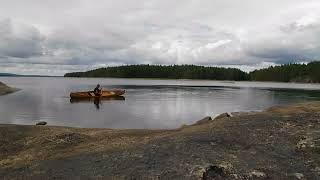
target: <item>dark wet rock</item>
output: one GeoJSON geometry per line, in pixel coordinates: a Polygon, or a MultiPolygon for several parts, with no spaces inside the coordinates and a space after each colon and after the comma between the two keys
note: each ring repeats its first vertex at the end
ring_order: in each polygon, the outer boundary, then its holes
{"type": "Polygon", "coordinates": [[[211,165],[201,166],[199,165],[195,166],[191,172],[193,178],[194,177],[196,179],[208,180],[215,179],[236,179],[240,177],[239,175],[232,173],[232,165],[222,163],[224,164],[215,165],[211,165]]]}
{"type": "Polygon", "coordinates": [[[224,167],[223,167],[212,165],[208,167],[207,167],[203,173],[202,178],[202,180],[208,180],[220,178],[223,178],[227,176],[227,173],[224,167]]]}
{"type": "Polygon", "coordinates": [[[207,123],[213,120],[212,119],[210,116],[208,116],[196,122],[194,125],[198,125],[207,123]]]}
{"type": "Polygon", "coordinates": [[[44,121],[40,121],[35,124],[38,126],[42,126],[47,124],[48,123],[44,121]]]}
{"type": "Polygon", "coordinates": [[[231,117],[232,116],[228,113],[223,113],[214,118],[214,120],[218,120],[219,119],[231,117]]]}

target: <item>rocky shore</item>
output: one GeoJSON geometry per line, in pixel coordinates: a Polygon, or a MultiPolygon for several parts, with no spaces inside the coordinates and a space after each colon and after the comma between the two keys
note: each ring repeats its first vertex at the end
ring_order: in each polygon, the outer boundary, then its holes
{"type": "Polygon", "coordinates": [[[273,107],[262,112],[225,114],[217,119],[205,118],[192,125],[185,126],[174,130],[124,130],[102,129],[89,129],[62,127],[11,125],[0,125],[0,177],[11,179],[26,177],[64,178],[69,179],[82,177],[101,177],[125,179],[156,179],[160,178],[171,179],[318,179],[320,175],[320,102],[311,102],[281,107],[273,107]]]}
{"type": "Polygon", "coordinates": [[[0,95],[3,95],[15,92],[16,91],[18,90],[14,88],[12,88],[1,82],[0,83],[0,95]]]}

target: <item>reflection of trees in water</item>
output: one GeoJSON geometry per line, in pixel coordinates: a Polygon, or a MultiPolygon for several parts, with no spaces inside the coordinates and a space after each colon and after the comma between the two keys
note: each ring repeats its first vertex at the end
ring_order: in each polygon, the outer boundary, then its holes
{"type": "Polygon", "coordinates": [[[285,104],[293,102],[298,102],[314,100],[320,100],[320,91],[316,90],[304,90],[286,89],[270,89],[267,91],[270,91],[272,93],[273,99],[277,100],[276,104],[277,103],[285,104]]]}

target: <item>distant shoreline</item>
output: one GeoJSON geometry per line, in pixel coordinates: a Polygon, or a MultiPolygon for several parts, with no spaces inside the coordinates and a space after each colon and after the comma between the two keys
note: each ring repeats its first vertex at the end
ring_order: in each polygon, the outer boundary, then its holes
{"type": "Polygon", "coordinates": [[[181,79],[163,78],[146,78],[148,77],[142,78],[136,78],[118,77],[73,77],[55,76],[58,77],[68,78],[75,79],[82,79],[80,78],[86,79],[84,78],[93,79],[122,79],[135,80],[133,79],[142,80],[175,80],[198,81],[209,81],[224,82],[228,82],[232,83],[237,82],[251,82],[268,83],[280,83],[297,84],[313,84],[317,85],[318,83],[320,86],[320,83],[316,82],[317,83],[299,82],[288,82],[270,81],[253,81],[255,80],[249,81],[250,80],[245,81],[227,80],[223,80],[205,79],[181,79]]]}
{"type": "Polygon", "coordinates": [[[57,77],[90,78],[117,78],[138,79],[173,80],[203,80],[226,81],[243,81],[266,82],[300,83],[311,84],[316,84],[320,83],[320,76],[319,72],[320,66],[320,61],[314,61],[307,64],[287,64],[275,66],[271,66],[267,68],[255,70],[250,72],[245,72],[237,68],[229,68],[209,66],[192,65],[153,65],[145,64],[131,65],[113,66],[91,70],[83,72],[70,72],[62,76],[40,75],[23,75],[7,73],[0,73],[0,77],[57,77]]]}
{"type": "Polygon", "coordinates": [[[287,64],[275,66],[271,66],[267,68],[256,70],[249,72],[245,72],[237,68],[231,68],[208,66],[192,65],[194,64],[184,65],[155,65],[143,64],[133,65],[111,66],[103,68],[100,68],[83,72],[75,72],[67,73],[63,76],[68,77],[107,77],[130,78],[148,78],[181,79],[190,79],[213,80],[245,81],[266,81],[270,82],[274,81],[279,82],[291,82],[314,83],[320,83],[320,75],[318,71],[320,68],[320,61],[314,61],[307,64],[287,64]]]}
{"type": "Polygon", "coordinates": [[[64,77],[62,76],[56,76],[42,75],[23,75],[11,74],[3,75],[5,74],[0,74],[0,78],[3,77],[64,77]]]}
{"type": "Polygon", "coordinates": [[[239,82],[249,82],[268,83],[280,83],[297,84],[313,84],[317,85],[318,84],[320,85],[320,83],[315,83],[301,82],[288,82],[270,81],[245,81],[227,80],[220,80],[202,79],[179,79],[161,78],[135,78],[117,77],[73,77],[55,76],[26,76],[22,75],[20,76],[0,76],[0,78],[3,77],[46,77],[58,78],[75,79],[117,79],[138,80],[169,80],[194,81],[208,81],[225,82],[229,83],[228,82],[232,83],[239,82]]]}

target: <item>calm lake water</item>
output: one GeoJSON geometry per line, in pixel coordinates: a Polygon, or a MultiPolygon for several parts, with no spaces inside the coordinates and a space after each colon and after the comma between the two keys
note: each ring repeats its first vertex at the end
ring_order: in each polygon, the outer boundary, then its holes
{"type": "Polygon", "coordinates": [[[131,79],[113,79],[109,78],[101,79],[78,78],[16,77],[0,77],[0,81],[4,82],[10,86],[20,88],[18,92],[0,97],[0,123],[23,124],[35,124],[36,121],[47,121],[49,125],[98,128],[148,128],[152,129],[167,128],[174,128],[179,127],[183,124],[191,124],[206,116],[215,116],[224,112],[247,111],[259,111],[274,105],[280,105],[298,102],[320,100],[320,85],[310,84],[276,83],[240,82],[199,81],[193,80],[153,80],[131,79]],[[69,93],[72,91],[83,91],[93,89],[98,82],[105,88],[112,89],[117,88],[126,89],[125,100],[107,100],[100,102],[99,110],[93,101],[70,102],[69,93]]]}

